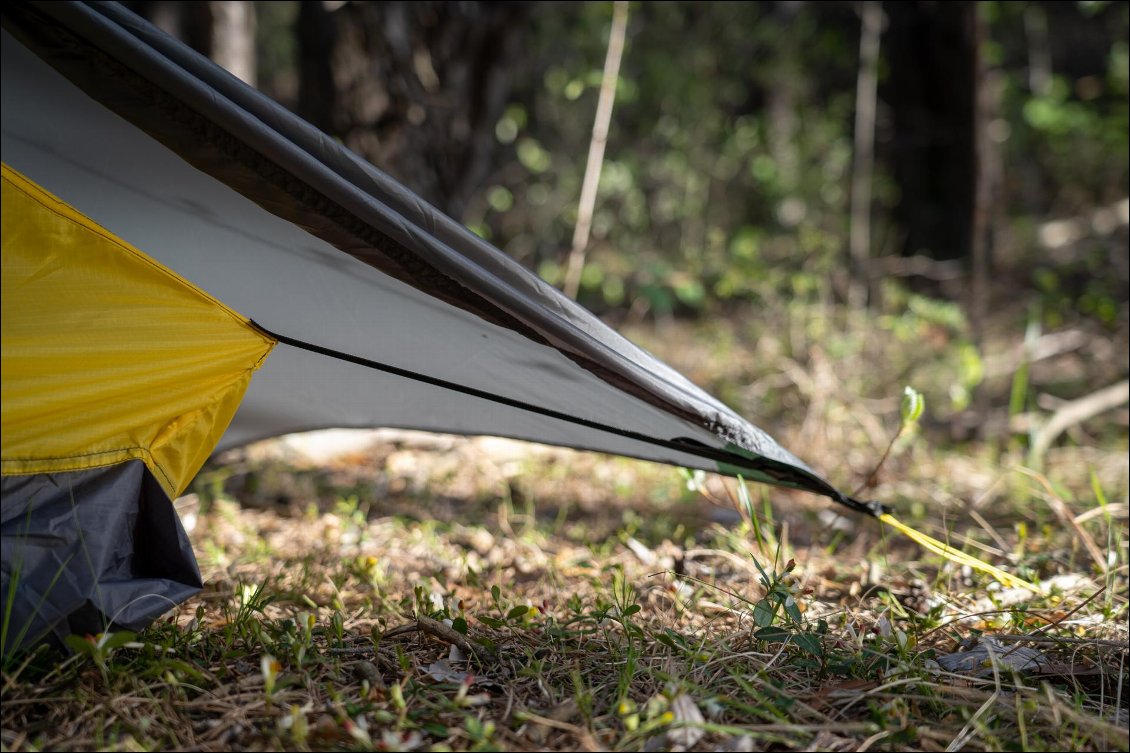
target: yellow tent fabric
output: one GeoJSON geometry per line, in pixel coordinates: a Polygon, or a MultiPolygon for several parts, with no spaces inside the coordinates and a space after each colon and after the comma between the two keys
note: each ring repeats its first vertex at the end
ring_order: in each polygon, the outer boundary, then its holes
{"type": "Polygon", "coordinates": [[[80,470],[111,465],[131,459],[142,459],[171,498],[180,494],[200,468],[231,421],[253,374],[273,348],[275,342],[251,326],[249,321],[4,164],[2,170],[2,410],[0,468],[5,476],[80,470]]]}

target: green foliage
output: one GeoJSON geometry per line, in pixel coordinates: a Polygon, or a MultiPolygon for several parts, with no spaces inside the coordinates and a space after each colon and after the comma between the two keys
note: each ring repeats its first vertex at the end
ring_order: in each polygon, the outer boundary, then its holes
{"type": "Polygon", "coordinates": [[[105,682],[109,684],[109,676],[108,661],[115,651],[136,640],[136,634],[129,631],[117,631],[85,636],[69,635],[64,639],[65,645],[77,655],[89,658],[98,668],[105,682]]]}
{"type": "MultiPolygon", "coordinates": [[[[842,245],[847,197],[843,188],[851,163],[850,132],[853,76],[841,63],[853,57],[853,29],[839,21],[826,25],[807,12],[792,19],[792,35],[782,36],[772,8],[754,4],[659,4],[634,7],[600,185],[588,263],[580,284],[582,301],[598,308],[633,304],[658,315],[702,310],[718,300],[757,300],[769,295],[819,296],[842,245]],[[766,109],[766,91],[781,88],[798,110],[787,118],[766,109]],[[813,81],[811,70],[838,71],[813,81]],[[688,36],[711,44],[687,45],[688,36]]],[[[538,76],[496,124],[496,135],[520,168],[504,170],[505,184],[516,200],[512,208],[495,201],[500,184],[486,190],[482,217],[468,217],[472,226],[490,225],[492,237],[554,284],[561,282],[563,253],[570,245],[610,19],[609,4],[579,4],[536,13],[530,51],[538,76]]]]}
{"type": "Polygon", "coordinates": [[[795,568],[795,561],[789,560],[780,572],[769,572],[754,558],[754,563],[759,572],[762,586],[765,590],[765,596],[755,603],[753,610],[753,621],[761,629],[755,632],[755,636],[762,640],[769,640],[769,634],[776,640],[789,636],[789,630],[774,630],[774,626],[779,620],[789,628],[802,626],[803,620],[794,589],[789,585],[793,579],[791,574],[795,568]]]}
{"type": "MultiPolygon", "coordinates": [[[[826,3],[786,9],[772,4],[654,3],[633,6],[580,296],[593,309],[621,308],[662,316],[703,312],[740,301],[778,308],[786,302],[826,301],[845,295],[859,20],[852,7],[826,3]]],[[[1125,283],[1101,271],[1110,264],[1105,249],[1082,250],[1069,269],[1058,269],[1040,257],[1033,235],[1034,212],[1039,217],[1069,216],[1122,199],[1128,189],[1127,4],[1113,3],[1099,6],[990,3],[982,9],[989,23],[985,56],[1001,95],[988,134],[1001,151],[1004,178],[998,238],[1020,275],[1030,272],[1038,289],[1054,280],[1045,310],[1053,326],[1080,314],[1112,326],[1124,315],[1125,283]],[[1068,50],[1053,37],[1042,42],[1031,34],[1033,16],[1069,21],[1070,33],[1106,46],[1094,51],[1068,50]],[[1034,91],[1031,59],[1047,46],[1052,66],[1047,84],[1034,91]]],[[[502,162],[466,221],[556,286],[563,279],[563,261],[571,242],[611,15],[608,2],[546,7],[533,14],[524,64],[511,104],[494,127],[502,162]]],[[[890,158],[885,60],[881,59],[877,163],[872,183],[873,255],[898,253],[896,209],[901,199],[890,158]]],[[[892,318],[963,329],[963,302],[915,294],[910,312],[888,303],[892,318]]],[[[950,396],[957,409],[966,406],[977,379],[960,379],[950,396]]]]}
{"type": "Polygon", "coordinates": [[[900,407],[900,413],[901,425],[903,429],[913,426],[921,417],[925,407],[925,401],[923,396],[909,385],[904,388],[904,392],[900,407]]]}
{"type": "MultiPolygon", "coordinates": [[[[1126,185],[1127,162],[1130,157],[1127,135],[1130,130],[1130,106],[1127,89],[1127,43],[1123,39],[1109,49],[1106,77],[1083,77],[1075,80],[1063,75],[1053,75],[1043,90],[1027,92],[1016,76],[1010,78],[1006,106],[1019,109],[1013,124],[1017,130],[1015,146],[1028,150],[1027,158],[1036,157],[1037,162],[1046,172],[1047,184],[1052,187],[1090,194],[1090,201],[1096,203],[1111,200],[1105,193],[1109,185],[1126,185]]],[[[1122,23],[1126,22],[1124,7],[1122,23]]]]}

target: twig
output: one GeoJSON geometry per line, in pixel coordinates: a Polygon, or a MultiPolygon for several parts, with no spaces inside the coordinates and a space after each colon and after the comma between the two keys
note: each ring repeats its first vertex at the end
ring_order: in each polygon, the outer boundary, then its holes
{"type": "Polygon", "coordinates": [[[995,542],[999,548],[999,554],[1004,555],[1009,551],[1008,545],[999,534],[975,508],[971,507],[967,511],[969,514],[995,542]]]}
{"type": "MultiPolygon", "coordinates": [[[[918,640],[920,644],[928,637],[953,625],[973,618],[1009,614],[1013,610],[1007,609],[995,609],[968,613],[960,615],[919,635],[918,640]]],[[[1027,617],[1034,617],[1043,620],[1050,625],[1057,624],[1063,617],[1056,620],[1043,616],[1042,612],[1048,612],[1053,610],[1037,610],[1025,612],[1027,617]]],[[[1049,627],[1045,625],[1041,629],[1049,627]]]]}
{"type": "Polygon", "coordinates": [[[1109,569],[1109,565],[1095,541],[1091,536],[1079,523],[1067,507],[1066,503],[1056,494],[1047,478],[1040,474],[1025,468],[1019,468],[1021,472],[1037,480],[1045,489],[1047,493],[1047,501],[1054,514],[1066,525],[1073,529],[1095,563],[1099,571],[1104,573],[1109,569]]]}
{"type": "MultiPolygon", "coordinates": [[[[1049,630],[1061,624],[1106,591],[1106,586],[1102,586],[1097,591],[1063,615],[1045,625],[1040,627],[1035,630],[1032,636],[1036,637],[1049,630]]],[[[1003,654],[1002,658],[1007,657],[1022,647],[1019,644],[1003,654]]]]}
{"type": "Polygon", "coordinates": [[[951,261],[938,261],[922,255],[916,255],[908,257],[890,256],[873,259],[869,265],[872,269],[869,274],[905,277],[917,276],[940,281],[952,280],[961,278],[964,274],[960,263],[951,261]]]}
{"type": "Polygon", "coordinates": [[[455,645],[467,655],[477,655],[480,651],[461,634],[448,625],[426,617],[419,616],[416,623],[419,630],[447,643],[455,645]]]}
{"type": "Polygon", "coordinates": [[[1096,639],[1069,637],[1062,637],[1038,635],[1008,634],[993,634],[991,638],[1004,642],[1020,642],[1072,644],[1089,645],[1115,648],[1130,652],[1130,642],[1104,639],[1096,639]]]}
{"type": "MultiPolygon", "coordinates": [[[[427,617],[419,616],[414,623],[408,623],[385,631],[381,636],[381,640],[412,632],[422,632],[447,643],[455,645],[467,655],[477,655],[481,653],[476,647],[462,635],[447,625],[427,617]]],[[[349,655],[356,654],[372,653],[375,649],[371,646],[361,646],[359,647],[333,648],[326,649],[328,653],[349,655]]]]}
{"type": "Polygon", "coordinates": [[[1130,401],[1130,379],[1121,382],[1065,404],[1056,411],[1045,425],[1038,431],[1033,439],[1029,455],[1029,465],[1037,467],[1041,464],[1044,456],[1054,441],[1066,430],[1104,412],[1110,410],[1130,401]]]}
{"type": "Polygon", "coordinates": [[[880,459],[865,479],[853,492],[851,496],[856,497],[865,489],[869,488],[877,483],[877,478],[879,473],[885,464],[896,442],[903,432],[904,424],[900,424],[899,428],[890,441],[880,459]]]}
{"type": "Polygon", "coordinates": [[[590,731],[582,727],[543,716],[527,711],[521,711],[516,717],[523,721],[575,734],[582,749],[588,751],[600,751],[608,749],[595,739],[590,731]]]}
{"type": "Polygon", "coordinates": [[[1075,329],[1069,329],[1040,336],[1031,343],[1020,343],[1002,355],[985,357],[984,372],[986,379],[1013,373],[1022,363],[1030,364],[1075,351],[1085,346],[1091,340],[1085,331],[1075,329]]]}
{"type": "Polygon", "coordinates": [[[325,649],[325,652],[332,655],[341,655],[346,656],[370,654],[376,653],[376,649],[370,645],[368,646],[338,647],[332,647],[325,649]]]}

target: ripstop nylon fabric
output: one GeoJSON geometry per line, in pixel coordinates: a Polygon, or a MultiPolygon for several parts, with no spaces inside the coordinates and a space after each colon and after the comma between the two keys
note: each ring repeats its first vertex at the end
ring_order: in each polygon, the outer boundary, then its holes
{"type": "Polygon", "coordinates": [[[0,468],[4,476],[69,471],[106,466],[132,459],[144,461],[171,499],[182,493],[228,427],[253,374],[275,343],[252,327],[246,319],[4,164],[3,169],[2,366],[3,444],[0,468]]]}

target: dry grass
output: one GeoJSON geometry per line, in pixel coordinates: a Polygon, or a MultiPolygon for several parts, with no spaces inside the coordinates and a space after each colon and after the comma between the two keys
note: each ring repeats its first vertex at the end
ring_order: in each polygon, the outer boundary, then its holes
{"type": "MultiPolygon", "coordinates": [[[[332,462],[307,465],[263,446],[232,454],[200,476],[195,504],[183,508],[208,585],[204,593],[125,645],[104,644],[68,658],[45,648],[4,668],[2,721],[4,750],[327,750],[598,750],[1127,750],[1130,696],[1127,633],[1127,450],[1125,410],[1091,421],[1049,453],[1040,473],[1027,467],[1023,436],[955,444],[963,409],[952,388],[962,377],[955,332],[936,322],[900,341],[897,321],[868,339],[846,318],[837,336],[821,312],[762,331],[736,325],[705,333],[674,324],[658,336],[639,330],[634,336],[765,426],[788,427],[778,437],[847,488],[864,481],[894,431],[904,382],[926,391],[931,418],[920,435],[902,439],[870,490],[920,528],[1047,588],[1044,597],[1007,590],[925,553],[869,520],[838,517],[823,499],[751,487],[756,518],[744,521],[731,504],[737,483],[709,477],[693,492],[677,470],[632,461],[489,440],[399,435],[332,462]]],[[[1029,370],[1030,412],[1037,421],[1044,374],[1029,370]]],[[[1005,407],[1013,369],[992,388],[1005,407]]],[[[1108,364],[1083,374],[1100,387],[1108,364]]],[[[1069,370],[1041,362],[1050,379],[1069,370]]]]}

